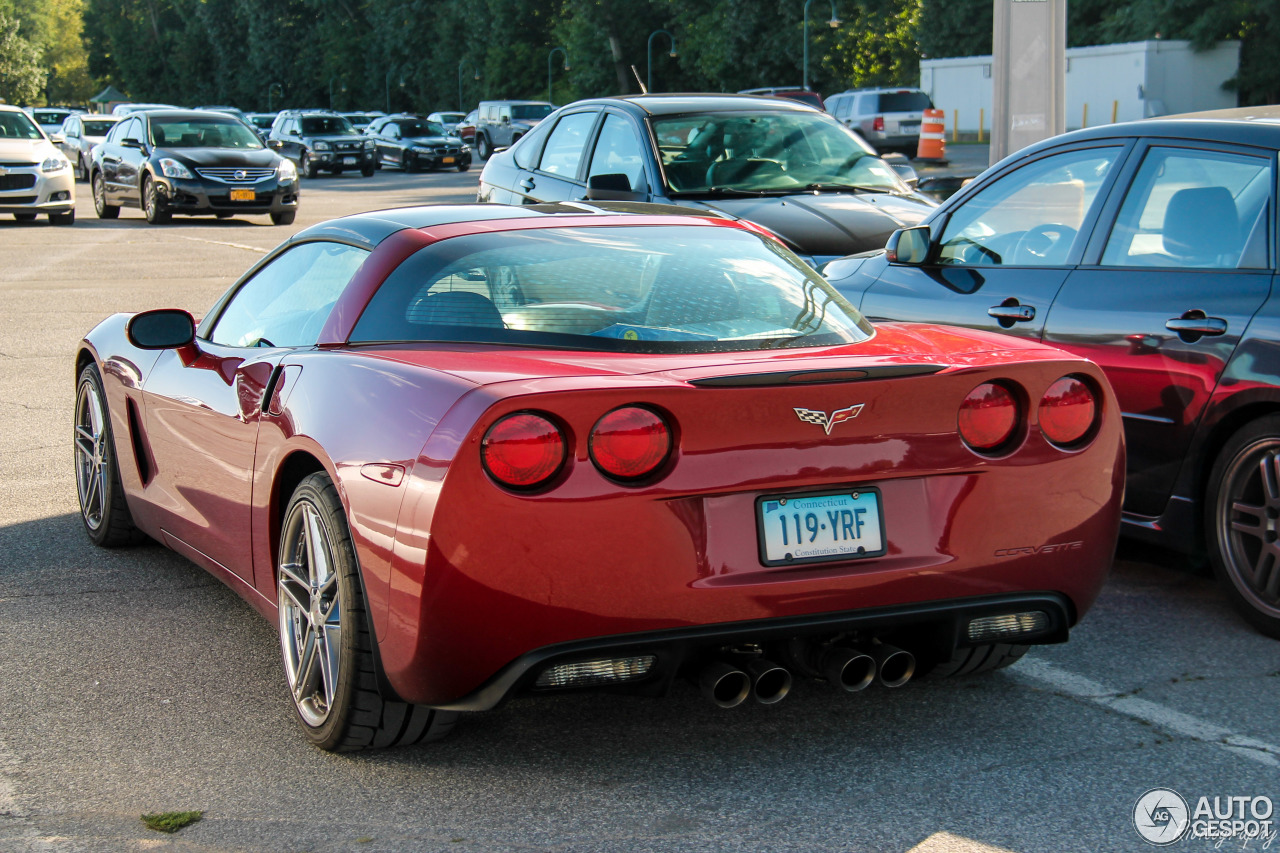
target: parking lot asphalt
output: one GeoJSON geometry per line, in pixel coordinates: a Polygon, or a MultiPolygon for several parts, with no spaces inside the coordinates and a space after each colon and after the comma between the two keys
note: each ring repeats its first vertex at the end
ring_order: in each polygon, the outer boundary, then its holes
{"type": "MultiPolygon", "coordinates": [[[[1019,665],[992,675],[838,695],[821,683],[800,683],[780,705],[718,710],[685,683],[661,701],[593,694],[514,702],[497,711],[464,717],[451,739],[421,747],[338,757],[314,750],[296,730],[273,626],[205,572],[157,545],[103,552],[90,546],[79,523],[72,469],[73,347],[83,333],[109,313],[175,305],[200,314],[259,256],[298,228],[345,213],[414,203],[473,199],[478,170],[469,173],[348,175],[307,181],[297,224],[273,228],[265,217],[237,220],[182,219],[154,228],[129,209],[116,222],[97,221],[82,183],[75,227],[0,222],[0,851],[265,851],[285,853],[344,851],[1105,851],[1150,849],[1134,829],[1134,805],[1150,788],[1171,788],[1195,808],[1199,797],[1280,797],[1280,645],[1243,625],[1207,576],[1177,556],[1125,543],[1101,598],[1065,645],[1035,648],[1019,665]],[[204,818],[171,837],[145,828],[140,814],[199,809],[204,818]]],[[[1212,840],[1183,840],[1171,850],[1214,850],[1212,840]]],[[[1265,840],[1233,840],[1216,849],[1264,849],[1265,840]]]]}

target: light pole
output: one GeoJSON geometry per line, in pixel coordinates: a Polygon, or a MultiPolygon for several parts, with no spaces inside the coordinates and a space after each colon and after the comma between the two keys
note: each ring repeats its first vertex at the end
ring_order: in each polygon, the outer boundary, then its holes
{"type": "Polygon", "coordinates": [[[333,83],[336,75],[332,75],[329,79],[328,85],[329,95],[329,108],[332,112],[334,106],[333,95],[333,83]]]}
{"type": "Polygon", "coordinates": [[[282,83],[271,83],[268,89],[268,112],[272,112],[273,96],[273,92],[278,92],[281,98],[283,95],[283,88],[282,83]]]}
{"type": "MultiPolygon", "coordinates": [[[[392,112],[391,108],[390,91],[390,81],[396,69],[395,64],[389,67],[385,77],[384,85],[386,104],[386,111],[389,115],[392,112]]],[[[404,84],[404,75],[406,66],[402,65],[400,69],[399,87],[403,88],[404,84]]]]}
{"type": "Polygon", "coordinates": [[[481,80],[480,72],[473,62],[468,59],[462,59],[458,65],[458,81],[459,103],[459,111],[465,113],[463,94],[463,80],[462,73],[464,65],[471,63],[474,73],[474,80],[477,81],[481,80]]]}
{"type": "Polygon", "coordinates": [[[647,52],[648,61],[647,68],[647,87],[648,91],[653,91],[652,74],[652,48],[654,37],[664,33],[670,40],[671,48],[668,55],[674,59],[677,55],[674,37],[671,33],[664,29],[659,29],[651,33],[648,39],[647,52]]]}
{"type": "MultiPolygon", "coordinates": [[[[808,53],[809,43],[808,39],[809,17],[809,7],[813,0],[806,0],[803,9],[803,79],[802,88],[808,90],[809,86],[808,77],[808,53]]],[[[831,19],[827,22],[831,28],[838,28],[842,22],[837,18],[834,0],[830,0],[831,6],[831,19]]]]}
{"type": "Polygon", "coordinates": [[[552,63],[555,53],[560,52],[564,57],[564,62],[563,69],[567,71],[570,67],[567,51],[559,46],[551,50],[548,55],[548,102],[554,104],[552,97],[552,77],[553,67],[552,63]]]}

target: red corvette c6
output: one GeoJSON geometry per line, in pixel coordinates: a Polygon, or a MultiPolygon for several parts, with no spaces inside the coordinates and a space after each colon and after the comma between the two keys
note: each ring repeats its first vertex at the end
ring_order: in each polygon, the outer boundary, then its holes
{"type": "Polygon", "coordinates": [[[826,679],[843,691],[905,683],[914,674],[982,671],[1013,663],[1031,644],[1062,642],[1101,589],[1118,531],[1124,458],[1118,409],[1101,372],[1090,362],[1033,342],[943,327],[869,323],[810,268],[755,226],[666,208],[574,204],[518,208],[471,204],[382,211],[334,220],[302,231],[259,262],[196,324],[183,310],[110,316],[77,349],[76,470],[83,520],[92,541],[110,547],[152,537],[207,569],[279,625],[286,677],[304,730],[316,745],[334,750],[417,742],[445,735],[460,711],[488,709],[513,696],[597,687],[656,695],[687,674],[719,705],[782,700],[796,675],[826,679]]]}

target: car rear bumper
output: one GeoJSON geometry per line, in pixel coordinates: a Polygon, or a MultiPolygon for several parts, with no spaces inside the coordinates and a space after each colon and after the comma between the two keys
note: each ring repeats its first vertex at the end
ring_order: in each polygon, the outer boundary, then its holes
{"type": "Polygon", "coordinates": [[[1044,644],[1065,642],[1075,618],[1070,602],[1059,593],[1043,592],[924,603],[796,617],[689,627],[567,642],[531,651],[511,662],[475,691],[440,707],[447,710],[486,711],[517,695],[560,693],[575,687],[538,687],[538,676],[556,667],[577,662],[653,657],[653,664],[643,677],[613,685],[611,689],[646,695],[661,695],[679,674],[722,657],[721,649],[749,644],[775,647],[796,638],[859,637],[887,638],[935,660],[950,660],[958,650],[975,645],[969,638],[969,625],[978,619],[1028,613],[1045,614],[1044,625],[1009,640],[1021,644],[1044,644]]]}

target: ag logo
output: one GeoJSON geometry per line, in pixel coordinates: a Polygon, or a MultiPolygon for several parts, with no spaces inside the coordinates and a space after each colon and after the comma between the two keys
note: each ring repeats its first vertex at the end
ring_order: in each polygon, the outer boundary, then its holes
{"type": "Polygon", "coordinates": [[[234,174],[234,179],[240,181],[247,180],[247,172],[243,170],[237,170],[234,174]]]}
{"type": "Polygon", "coordinates": [[[823,427],[826,434],[830,435],[832,428],[838,424],[857,417],[866,404],[858,404],[834,411],[829,415],[825,412],[796,407],[792,408],[801,421],[823,427]]]}
{"type": "Polygon", "coordinates": [[[1173,790],[1164,788],[1157,788],[1148,791],[1140,797],[1134,807],[1133,820],[1136,829],[1144,840],[1155,846],[1168,846],[1180,840],[1189,826],[1189,809],[1183,797],[1173,790]]]}
{"type": "Polygon", "coordinates": [[[623,339],[632,341],[640,339],[639,333],[633,329],[627,329],[623,334],[623,339]]]}

